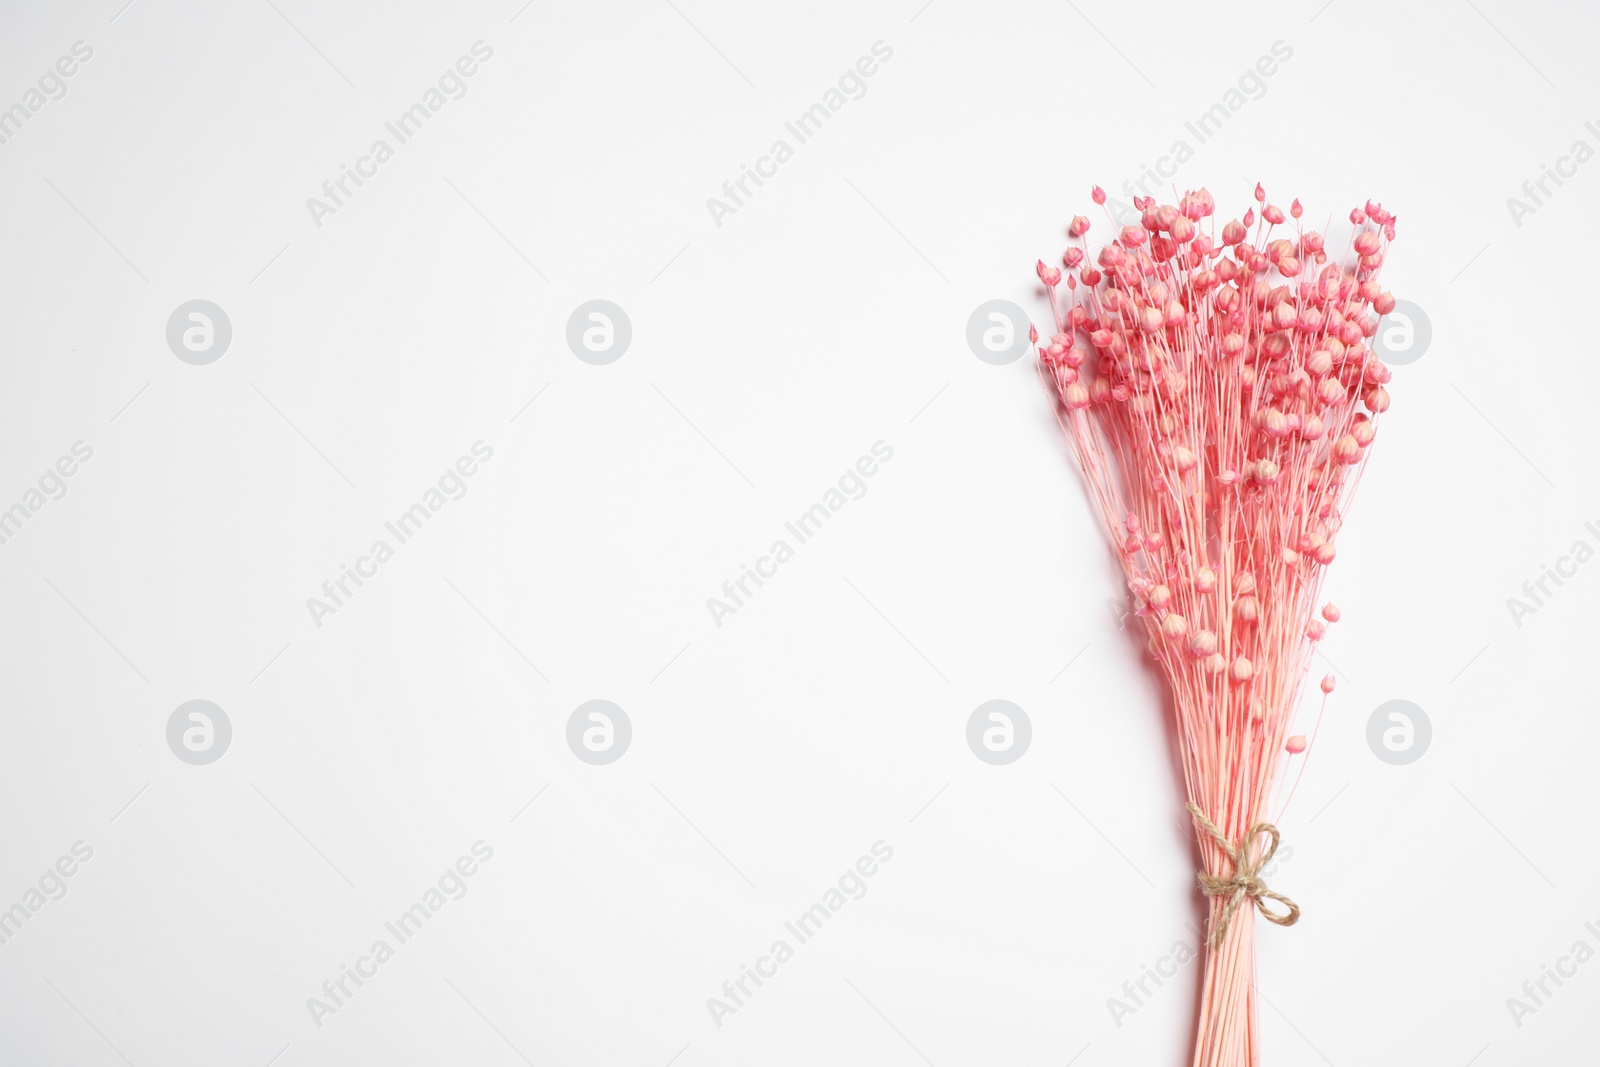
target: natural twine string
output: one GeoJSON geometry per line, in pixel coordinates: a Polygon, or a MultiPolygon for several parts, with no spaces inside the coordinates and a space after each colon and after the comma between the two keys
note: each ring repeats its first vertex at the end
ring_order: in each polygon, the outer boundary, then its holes
{"type": "Polygon", "coordinates": [[[1212,897],[1227,897],[1228,901],[1220,918],[1213,926],[1210,944],[1213,950],[1218,948],[1230,923],[1241,903],[1250,899],[1266,920],[1281,926],[1292,926],[1298,921],[1301,911],[1291,899],[1269,889],[1259,875],[1260,870],[1271,860],[1279,844],[1279,831],[1273,824],[1265,822],[1256,823],[1237,844],[1231,843],[1201,809],[1191,802],[1186,805],[1191,814],[1233,863],[1234,871],[1230,877],[1216,877],[1202,870],[1198,872],[1199,883],[1205,895],[1212,897]],[[1270,836],[1271,844],[1253,863],[1249,863],[1248,846],[1262,832],[1270,836]],[[1287,906],[1287,913],[1276,913],[1263,902],[1265,897],[1287,906]]]}

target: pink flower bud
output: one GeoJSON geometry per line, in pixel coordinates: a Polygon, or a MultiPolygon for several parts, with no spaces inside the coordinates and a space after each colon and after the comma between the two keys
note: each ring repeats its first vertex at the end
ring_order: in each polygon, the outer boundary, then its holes
{"type": "Polygon", "coordinates": [[[1307,744],[1306,738],[1302,735],[1293,735],[1286,740],[1285,749],[1291,755],[1299,754],[1305,751],[1307,744]]]}
{"type": "Polygon", "coordinates": [[[1325,694],[1331,694],[1334,690],[1336,686],[1336,680],[1334,674],[1328,673],[1321,681],[1320,685],[1321,691],[1325,694]]]}
{"type": "Polygon", "coordinates": [[[1092,198],[1097,205],[1104,205],[1107,199],[1104,190],[1097,185],[1092,188],[1092,198]]]}

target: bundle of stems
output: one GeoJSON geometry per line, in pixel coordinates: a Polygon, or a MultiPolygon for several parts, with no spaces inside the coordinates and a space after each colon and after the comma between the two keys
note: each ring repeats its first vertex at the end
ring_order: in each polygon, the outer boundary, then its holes
{"type": "MultiPolygon", "coordinates": [[[[1085,240],[1090,220],[1074,217],[1062,269],[1038,263],[1056,327],[1047,340],[1030,331],[1062,425],[1149,638],[1149,651],[1170,686],[1176,737],[1198,843],[1201,883],[1210,903],[1210,928],[1192,1062],[1195,1067],[1256,1067],[1261,1057],[1255,986],[1255,912],[1287,926],[1299,909],[1266,888],[1258,871],[1278,838],[1267,812],[1288,761],[1308,749],[1304,735],[1290,733],[1313,650],[1339,612],[1331,603],[1317,609],[1318,592],[1382,414],[1389,407],[1389,370],[1367,343],[1396,301],[1376,280],[1395,229],[1395,217],[1373,201],[1349,213],[1351,231],[1343,253],[1330,253],[1324,232],[1303,228],[1298,199],[1285,214],[1257,185],[1255,206],[1217,231],[1212,196],[1204,189],[1188,192],[1174,206],[1136,197],[1140,223],[1121,228],[1091,259],[1085,240]]],[[[1335,685],[1331,673],[1321,680],[1322,707],[1335,685]]]]}

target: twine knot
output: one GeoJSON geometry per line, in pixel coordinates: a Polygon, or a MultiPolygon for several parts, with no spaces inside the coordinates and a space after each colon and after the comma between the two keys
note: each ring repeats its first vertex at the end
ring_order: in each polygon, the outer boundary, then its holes
{"type": "Polygon", "coordinates": [[[1292,926],[1298,921],[1301,911],[1291,899],[1268,888],[1259,872],[1271,860],[1279,845],[1279,831],[1272,823],[1258,822],[1236,844],[1229,841],[1201,809],[1191,802],[1186,806],[1197,822],[1211,837],[1233,864],[1233,873],[1227,877],[1214,876],[1203,870],[1197,872],[1201,889],[1206,896],[1228,898],[1220,919],[1214,924],[1210,940],[1212,949],[1218,948],[1231,921],[1241,904],[1251,901],[1266,920],[1281,926],[1292,926]],[[1251,863],[1248,846],[1263,832],[1270,837],[1270,846],[1251,863]],[[1285,913],[1275,912],[1264,903],[1264,898],[1278,902],[1288,909],[1285,913]]]}

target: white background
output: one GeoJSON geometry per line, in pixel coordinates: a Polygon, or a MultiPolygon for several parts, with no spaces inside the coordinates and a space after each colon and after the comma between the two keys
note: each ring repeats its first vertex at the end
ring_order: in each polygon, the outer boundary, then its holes
{"type": "Polygon", "coordinates": [[[1293,853],[1272,878],[1306,913],[1296,929],[1261,931],[1262,1023],[1270,1064],[1571,1064],[1593,1060],[1600,964],[1587,964],[1518,1027],[1505,1002],[1600,922],[1593,829],[1598,565],[1586,565],[1519,628],[1505,603],[1581,538],[1600,548],[1591,315],[1600,164],[1588,164],[1519,226],[1505,206],[1595,120],[1594,15],[1575,4],[1295,2],[1227,7],[1100,3],[531,3],[7,3],[0,33],[0,106],[11,106],[80,39],[94,54],[0,151],[0,508],[12,506],[79,439],[95,454],[1,549],[0,909],[13,905],[80,839],[95,854],[0,950],[0,1062],[31,1065],[638,1064],[1175,1064],[1186,1061],[1198,964],[1118,1023],[1106,1003],[1199,919],[1191,843],[1154,679],[1106,603],[1119,588],[1030,359],[991,367],[966,347],[967,316],[991,298],[1046,316],[1031,265],[1060,256],[1068,219],[1185,139],[1196,149],[1173,183],[1211,188],[1222,219],[1244,211],[1256,180],[1318,221],[1374,196],[1400,216],[1385,283],[1428,313],[1432,346],[1394,374],[1393,402],[1327,588],[1346,613],[1323,647],[1341,681],[1282,831],[1293,853]],[[467,487],[320,629],[305,605],[479,439],[495,450],[467,487]],[[705,604],[881,439],[894,459],[738,613],[715,627],[705,604]],[[895,850],[868,887],[720,1028],[705,1006],[879,839],[895,850]],[[336,214],[315,225],[305,204],[480,39],[494,58],[336,214]],[[480,838],[494,858],[338,1012],[315,1025],[306,1004],[480,838]],[[705,206],[880,39],[894,57],[720,228],[705,206]],[[993,768],[966,748],[967,716],[994,697],[1025,707],[1035,734],[1022,760],[993,768]],[[564,740],[572,709],[600,697],[627,709],[633,745],[609,767],[581,763],[564,740]],[[581,363],[564,340],[573,308],[600,297],[627,310],[633,344],[609,367],[581,363]],[[192,698],[224,707],[235,734],[222,760],[190,767],[166,746],[167,717],[192,698]],[[1425,757],[1392,767],[1367,748],[1367,717],[1387,699],[1415,701],[1434,725],[1425,757]],[[164,339],[172,310],[198,297],[225,309],[234,339],[210,366],[181,363],[164,339]],[[1206,145],[1184,129],[1280,39],[1293,55],[1206,145]]]}

